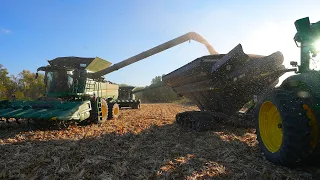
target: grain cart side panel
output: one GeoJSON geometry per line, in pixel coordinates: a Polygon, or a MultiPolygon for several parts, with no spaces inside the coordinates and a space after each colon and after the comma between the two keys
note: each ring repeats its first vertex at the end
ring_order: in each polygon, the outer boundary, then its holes
{"type": "Polygon", "coordinates": [[[215,112],[221,112],[230,115],[234,114],[240,110],[243,105],[252,99],[253,95],[258,94],[275,82],[284,73],[284,69],[282,65],[283,61],[283,57],[280,52],[276,52],[268,56],[264,56],[252,54],[244,54],[241,44],[239,44],[226,54],[213,55],[201,57],[164,76],[163,80],[166,85],[170,86],[178,93],[192,100],[201,110],[215,112]]]}

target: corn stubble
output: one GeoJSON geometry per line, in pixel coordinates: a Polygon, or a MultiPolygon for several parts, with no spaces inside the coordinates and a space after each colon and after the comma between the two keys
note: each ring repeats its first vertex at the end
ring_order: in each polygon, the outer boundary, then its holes
{"type": "Polygon", "coordinates": [[[319,179],[320,168],[316,167],[308,167],[294,170],[273,165],[263,158],[258,149],[254,129],[235,128],[219,122],[213,130],[205,132],[195,132],[178,126],[175,122],[175,115],[180,112],[199,109],[194,106],[184,106],[177,104],[143,104],[141,110],[125,109],[121,110],[122,116],[117,120],[111,120],[101,125],[78,126],[74,125],[62,130],[37,130],[31,129],[24,123],[20,126],[0,124],[0,179],[173,179],[288,179],[319,179]]]}

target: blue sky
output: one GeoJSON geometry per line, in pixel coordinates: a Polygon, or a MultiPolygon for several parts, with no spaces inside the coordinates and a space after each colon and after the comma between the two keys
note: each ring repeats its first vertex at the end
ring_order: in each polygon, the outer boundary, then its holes
{"type": "MultiPolygon", "coordinates": [[[[127,1],[72,0],[66,1],[61,0],[49,1],[32,0],[28,1],[19,0],[1,0],[0,11],[0,63],[8,69],[11,74],[17,74],[24,69],[35,71],[38,66],[46,65],[48,60],[58,57],[65,56],[100,57],[111,62],[116,63],[193,30],[206,38],[219,53],[226,53],[241,42],[246,53],[268,55],[276,51],[280,51],[284,54],[286,66],[292,60],[299,61],[299,49],[295,45],[293,39],[295,33],[294,20],[309,16],[312,22],[320,21],[319,11],[320,1],[276,0],[262,1],[202,0],[203,1],[179,0],[150,1],[145,0],[127,1]]],[[[204,46],[193,41],[189,43],[185,43],[107,75],[107,79],[113,82],[141,86],[149,85],[153,77],[168,73],[198,57],[209,54],[204,46]]]]}

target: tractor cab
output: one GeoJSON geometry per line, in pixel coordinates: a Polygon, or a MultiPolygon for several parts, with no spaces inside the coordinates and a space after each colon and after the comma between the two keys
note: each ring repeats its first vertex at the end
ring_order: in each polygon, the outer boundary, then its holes
{"type": "MultiPolygon", "coordinates": [[[[300,48],[300,61],[301,65],[299,66],[296,64],[298,63],[293,61],[289,63],[294,67],[298,67],[298,73],[303,73],[310,72],[310,67],[313,66],[317,66],[317,64],[315,63],[310,63],[310,60],[315,60],[315,59],[317,55],[320,51],[320,21],[319,21],[315,23],[310,23],[309,17],[306,17],[295,21],[294,25],[295,24],[297,32],[294,37],[294,40],[298,48],[299,46],[300,48]]],[[[319,69],[319,66],[314,68],[319,69]]],[[[318,60],[319,59],[319,55],[317,59],[318,60]]]]}

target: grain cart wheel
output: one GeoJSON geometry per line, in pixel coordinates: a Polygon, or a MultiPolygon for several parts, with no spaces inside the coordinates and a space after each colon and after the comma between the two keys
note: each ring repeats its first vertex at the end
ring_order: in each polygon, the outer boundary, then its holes
{"type": "Polygon", "coordinates": [[[313,151],[317,145],[319,139],[318,130],[318,124],[315,117],[315,113],[311,109],[312,105],[311,99],[303,99],[297,96],[297,93],[280,89],[275,89],[265,96],[261,102],[257,105],[255,115],[257,139],[262,152],[267,159],[273,163],[285,166],[293,166],[302,164],[308,161],[312,155],[313,151]]]}
{"type": "Polygon", "coordinates": [[[108,119],[117,119],[119,117],[120,113],[120,111],[119,104],[115,103],[109,103],[108,119]]]}
{"type": "Polygon", "coordinates": [[[214,117],[213,116],[201,114],[201,115],[198,116],[196,121],[195,122],[194,126],[192,127],[195,131],[200,132],[211,130],[213,126],[214,121],[214,117]]]}
{"type": "Polygon", "coordinates": [[[140,109],[141,108],[141,104],[140,103],[136,103],[132,105],[132,109],[140,109]]]}
{"type": "Polygon", "coordinates": [[[181,113],[176,114],[176,115],[175,119],[177,124],[182,124],[183,118],[185,118],[185,114],[187,114],[183,112],[181,113]]]}

